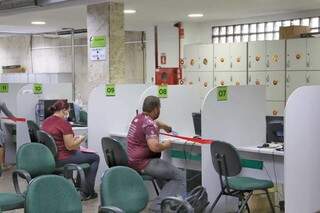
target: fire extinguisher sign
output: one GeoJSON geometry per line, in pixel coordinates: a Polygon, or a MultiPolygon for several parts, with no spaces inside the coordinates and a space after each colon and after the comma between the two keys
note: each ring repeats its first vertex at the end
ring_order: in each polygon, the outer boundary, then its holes
{"type": "Polygon", "coordinates": [[[107,97],[111,97],[116,95],[115,84],[106,84],[105,87],[105,94],[107,97]]]}
{"type": "Polygon", "coordinates": [[[167,98],[168,96],[168,89],[167,85],[160,85],[162,86],[158,86],[158,97],[161,98],[167,98]]]}
{"type": "Polygon", "coordinates": [[[160,59],[161,65],[165,65],[166,63],[166,53],[161,53],[160,59]]]}

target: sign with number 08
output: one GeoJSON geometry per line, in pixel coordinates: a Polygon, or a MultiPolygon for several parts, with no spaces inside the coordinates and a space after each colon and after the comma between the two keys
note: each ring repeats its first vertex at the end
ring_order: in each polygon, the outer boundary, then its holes
{"type": "Polygon", "coordinates": [[[0,93],[8,93],[9,91],[9,84],[7,83],[0,83],[0,93]]]}
{"type": "Polygon", "coordinates": [[[161,98],[167,98],[168,96],[168,89],[167,85],[162,85],[158,87],[158,97],[161,98]]]}
{"type": "Polygon", "coordinates": [[[227,101],[228,99],[228,87],[226,86],[221,86],[217,88],[217,101],[227,101]]]}
{"type": "Polygon", "coordinates": [[[115,86],[114,84],[106,84],[105,89],[105,95],[109,97],[114,96],[116,95],[116,91],[115,86]]]}

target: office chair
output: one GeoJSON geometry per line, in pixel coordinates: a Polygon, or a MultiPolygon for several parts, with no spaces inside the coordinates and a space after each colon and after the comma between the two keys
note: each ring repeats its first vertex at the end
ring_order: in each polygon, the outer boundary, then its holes
{"type": "MultiPolygon", "coordinates": [[[[24,208],[24,204],[25,200],[24,195],[20,193],[21,194],[11,193],[0,193],[0,212],[24,208]]],[[[2,173],[1,167],[0,168],[0,177],[2,173]]]]}
{"type": "MultiPolygon", "coordinates": [[[[82,192],[86,191],[85,190],[85,178],[83,174],[84,174],[84,170],[88,169],[91,166],[87,163],[82,163],[84,164],[67,164],[64,166],[55,168],[55,173],[60,174],[64,173],[64,177],[71,178],[76,187],[82,192]],[[76,171],[78,175],[76,179],[75,179],[71,176],[72,171],[76,171]]],[[[54,138],[50,135],[44,131],[41,130],[37,132],[37,136],[39,143],[40,143],[46,146],[51,152],[55,160],[57,159],[58,151],[54,138]]]]}
{"type": "Polygon", "coordinates": [[[26,213],[57,213],[55,212],[64,213],[82,213],[82,206],[81,202],[80,197],[75,188],[69,181],[64,178],[60,176],[54,175],[45,175],[33,179],[28,187],[26,195],[25,210],[26,213]]]}
{"type": "Polygon", "coordinates": [[[142,178],[137,172],[132,169],[128,167],[122,166],[116,166],[107,170],[104,174],[101,180],[100,194],[101,196],[101,207],[99,208],[99,212],[110,212],[109,209],[115,207],[124,212],[129,213],[133,213],[142,211],[147,206],[149,198],[147,189],[143,182],[142,178]]]}
{"type": "Polygon", "coordinates": [[[254,190],[262,190],[266,193],[272,212],[274,213],[275,211],[268,192],[268,189],[274,186],[272,182],[267,180],[253,179],[255,178],[236,176],[239,175],[242,169],[239,155],[236,149],[232,145],[225,142],[220,141],[216,141],[211,144],[211,152],[212,160],[214,168],[219,175],[220,183],[221,187],[221,191],[214,202],[211,208],[210,212],[212,212],[222,195],[237,197],[239,200],[239,208],[237,212],[240,213],[246,208],[250,213],[248,202],[253,193],[254,190]]]}
{"type": "Polygon", "coordinates": [[[170,197],[163,199],[161,203],[161,212],[168,213],[194,213],[194,210],[192,206],[186,201],[176,197],[170,197]]]}
{"type": "MultiPolygon", "coordinates": [[[[103,138],[102,139],[102,147],[104,155],[105,161],[109,168],[111,168],[115,166],[127,166],[128,168],[128,158],[126,150],[123,147],[121,143],[109,137],[105,137],[103,138]]],[[[159,195],[159,191],[155,180],[152,176],[141,174],[140,174],[142,177],[144,181],[151,181],[155,190],[156,194],[159,195]]]]}
{"type": "Polygon", "coordinates": [[[33,121],[32,120],[28,120],[27,122],[28,128],[30,139],[31,142],[38,142],[37,133],[37,131],[41,130],[40,129],[38,125],[33,121]]]}

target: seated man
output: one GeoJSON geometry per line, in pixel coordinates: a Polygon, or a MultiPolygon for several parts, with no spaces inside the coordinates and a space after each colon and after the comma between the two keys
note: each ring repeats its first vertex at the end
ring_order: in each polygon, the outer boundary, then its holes
{"type": "Polygon", "coordinates": [[[160,116],[160,98],[153,96],[149,96],[145,98],[143,105],[143,113],[137,115],[131,123],[127,137],[128,141],[128,150],[129,166],[141,173],[149,175],[155,178],[161,189],[160,195],[155,199],[150,208],[151,211],[156,212],[160,211],[161,200],[168,196],[184,196],[186,192],[186,182],[185,177],[182,171],[170,164],[170,163],[160,159],[162,151],[169,149],[171,146],[171,141],[163,141],[162,144],[159,140],[159,130],[162,129],[167,132],[171,132],[171,127],[159,122],[155,121],[160,116]]]}

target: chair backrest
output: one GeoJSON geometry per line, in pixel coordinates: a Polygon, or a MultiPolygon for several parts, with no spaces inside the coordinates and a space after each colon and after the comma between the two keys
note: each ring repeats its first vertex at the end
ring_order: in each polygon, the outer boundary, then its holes
{"type": "Polygon", "coordinates": [[[30,174],[32,178],[42,175],[51,174],[54,172],[55,168],[55,160],[51,152],[45,145],[38,143],[28,143],[23,145],[18,149],[18,151],[16,157],[16,166],[18,170],[25,170],[30,174]]]}
{"type": "Polygon", "coordinates": [[[240,157],[235,147],[228,143],[220,141],[214,141],[211,145],[211,151],[212,161],[215,169],[217,173],[223,176],[229,177],[238,175],[241,171],[241,164],[240,157]],[[219,163],[221,163],[221,170],[220,172],[220,168],[219,163]]]}
{"type": "Polygon", "coordinates": [[[58,151],[54,138],[49,134],[46,132],[42,130],[41,130],[37,132],[38,142],[44,145],[49,148],[49,149],[52,153],[55,159],[57,157],[58,151]]]}
{"type": "Polygon", "coordinates": [[[106,163],[107,164],[109,168],[116,166],[128,166],[128,158],[126,150],[124,148],[121,143],[109,137],[105,137],[103,138],[102,139],[102,147],[106,163]]]}
{"type": "Polygon", "coordinates": [[[137,172],[132,169],[128,167],[121,166],[117,166],[107,170],[104,174],[102,178],[100,191],[101,199],[101,206],[114,206],[119,208],[123,210],[127,213],[133,213],[142,211],[146,206],[148,202],[148,192],[146,187],[141,176],[137,172]]]}
{"type": "Polygon", "coordinates": [[[29,133],[30,138],[31,142],[38,142],[37,135],[37,131],[41,130],[40,129],[38,125],[33,121],[32,120],[28,120],[27,122],[29,133]]]}
{"type": "Polygon", "coordinates": [[[82,207],[80,197],[74,186],[66,179],[60,176],[54,175],[46,175],[38,177],[31,181],[30,185],[28,187],[26,196],[25,209],[26,213],[58,213],[82,213],[82,207]]]}

